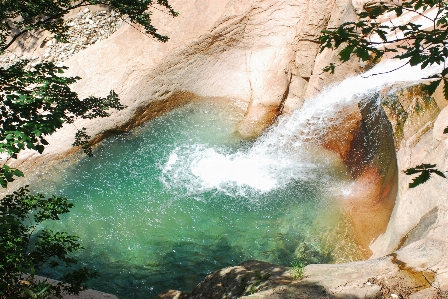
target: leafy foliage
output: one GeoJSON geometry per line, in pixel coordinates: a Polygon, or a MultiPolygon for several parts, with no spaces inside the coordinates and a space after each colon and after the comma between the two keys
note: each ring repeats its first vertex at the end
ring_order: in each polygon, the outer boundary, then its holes
{"type": "MultiPolygon", "coordinates": [[[[93,118],[110,116],[108,110],[114,108],[120,110],[125,107],[119,103],[118,95],[113,91],[106,97],[89,97],[81,100],[69,86],[81,78],[62,76],[66,68],[56,66],[52,63],[43,63],[30,67],[27,61],[21,61],[5,69],[0,67],[0,153],[6,153],[8,158],[16,158],[18,153],[25,149],[35,150],[42,154],[47,143],[45,136],[51,135],[65,123],[71,123],[77,118],[93,118]]],[[[73,9],[89,5],[101,4],[106,5],[128,18],[130,21],[141,25],[147,34],[165,43],[169,38],[159,33],[157,28],[152,25],[151,20],[152,9],[158,9],[163,10],[174,17],[178,15],[166,0],[33,0],[25,1],[7,0],[0,2],[0,54],[4,53],[18,38],[29,32],[35,32],[41,30],[48,30],[60,41],[66,41],[66,35],[68,28],[63,22],[63,16],[73,9]]],[[[80,146],[88,156],[92,154],[89,142],[89,137],[84,128],[77,132],[73,146],[80,146]]],[[[0,184],[5,187],[17,177],[24,175],[18,170],[4,167],[0,171],[0,184]]]]}
{"type": "Polygon", "coordinates": [[[7,186],[7,183],[10,182],[14,181],[14,176],[18,177],[22,177],[24,176],[23,172],[15,168],[13,168],[5,164],[1,166],[0,171],[0,185],[4,188],[8,187],[7,186]]]}
{"type": "MultiPolygon", "coordinates": [[[[25,149],[37,150],[41,154],[48,143],[45,139],[46,135],[51,135],[65,123],[72,123],[75,118],[89,119],[109,116],[108,110],[112,108],[120,110],[124,108],[115,92],[111,91],[107,97],[89,97],[81,100],[77,94],[71,90],[69,85],[75,83],[80,77],[66,77],[62,76],[66,67],[58,67],[51,63],[42,63],[27,71],[26,67],[27,61],[21,61],[6,69],[0,69],[0,153],[7,153],[9,157],[16,158],[18,153],[25,149]]],[[[0,172],[0,184],[5,188],[8,182],[14,181],[14,176],[24,176],[21,172],[15,169],[11,169],[5,165],[0,172]]],[[[74,143],[82,146],[86,152],[90,153],[88,146],[88,134],[77,134],[78,140],[82,137],[83,143],[74,143]]]]}
{"type": "Polygon", "coordinates": [[[72,146],[79,146],[83,149],[84,153],[91,157],[93,156],[92,149],[89,143],[89,139],[90,137],[86,132],[86,128],[83,127],[82,129],[78,130],[76,134],[75,135],[75,140],[72,146]]]}
{"type": "MultiPolygon", "coordinates": [[[[404,171],[405,174],[410,175],[420,173],[419,176],[418,176],[414,178],[412,183],[409,184],[409,188],[414,188],[421,184],[422,184],[429,180],[431,176],[433,173],[438,175],[444,178],[446,178],[445,174],[441,171],[435,168],[437,164],[422,164],[415,167],[411,168],[410,168],[404,171]]],[[[448,133],[448,127],[446,128],[445,128],[443,133],[446,134],[448,133]]]]}
{"type": "MultiPolygon", "coordinates": [[[[385,3],[381,2],[358,14],[359,20],[355,22],[347,22],[336,28],[332,28],[323,31],[320,39],[321,49],[342,47],[339,53],[339,57],[342,62],[348,61],[354,55],[363,61],[371,60],[374,64],[387,53],[393,53],[395,59],[403,59],[412,66],[419,66],[423,69],[434,64],[443,64],[448,57],[448,49],[446,41],[448,40],[448,2],[440,0],[405,0],[403,1],[392,1],[385,3]],[[430,22],[430,28],[426,28],[412,21],[402,24],[397,21],[382,22],[380,17],[387,16],[389,20],[393,15],[400,17],[405,11],[430,22]],[[424,14],[430,10],[434,10],[434,14],[424,14]]],[[[432,94],[441,82],[445,82],[444,93],[448,100],[448,67],[444,67],[440,73],[428,78],[431,82],[425,88],[432,94]]],[[[328,67],[324,71],[334,72],[334,68],[328,67]]]]}
{"type": "MultiPolygon", "coordinates": [[[[339,53],[340,62],[346,62],[354,55],[363,61],[377,62],[387,53],[393,53],[392,58],[406,61],[403,65],[419,66],[423,69],[435,64],[443,65],[443,71],[425,79],[430,81],[423,89],[433,94],[442,81],[444,85],[444,96],[448,101],[448,68],[445,63],[448,57],[448,1],[440,0],[401,0],[375,3],[358,14],[358,21],[344,23],[338,27],[322,31],[320,39],[321,51],[327,48],[335,49],[342,47],[339,53]],[[389,20],[395,16],[400,17],[405,11],[428,21],[431,25],[427,28],[415,23],[411,20],[402,24],[399,20],[385,22],[385,18],[389,20]],[[427,14],[430,10],[432,14],[427,14]]],[[[427,181],[434,173],[445,178],[444,173],[436,169],[436,165],[428,164],[422,164],[404,171],[408,175],[420,173],[408,187],[413,188],[427,181]]],[[[335,66],[333,63],[324,68],[325,72],[335,73],[335,66]]],[[[448,133],[448,127],[444,129],[444,133],[448,133]]]]}
{"type": "Polygon", "coordinates": [[[414,188],[418,186],[419,185],[424,183],[430,179],[431,174],[436,174],[444,178],[446,178],[445,174],[437,169],[435,169],[436,165],[434,164],[422,164],[415,167],[405,170],[404,173],[408,175],[419,174],[418,176],[414,178],[412,183],[409,184],[409,188],[414,188]]]}
{"type": "Polygon", "coordinates": [[[295,256],[291,263],[290,276],[295,280],[299,280],[303,278],[305,271],[305,267],[310,264],[332,263],[333,262],[331,254],[331,251],[321,249],[321,243],[313,241],[304,241],[295,249],[295,256]]]}
{"type": "Polygon", "coordinates": [[[0,246],[1,250],[0,259],[0,298],[20,298],[24,297],[39,298],[46,298],[50,295],[60,298],[63,291],[74,294],[86,288],[86,280],[99,276],[95,271],[91,271],[84,267],[76,269],[62,278],[67,284],[60,283],[54,284],[36,280],[34,276],[35,272],[45,267],[55,267],[60,266],[71,267],[78,262],[69,255],[73,252],[82,249],[78,242],[78,238],[63,232],[55,232],[48,230],[39,230],[39,224],[48,220],[59,220],[59,215],[69,212],[73,205],[64,198],[54,196],[47,198],[40,194],[31,195],[27,186],[3,198],[0,207],[0,246]]]}
{"type": "MultiPolygon", "coordinates": [[[[34,273],[45,267],[73,267],[77,262],[70,254],[81,249],[77,237],[66,233],[38,229],[43,221],[58,220],[60,214],[67,213],[73,205],[64,198],[53,196],[47,199],[41,194],[31,195],[27,186],[1,199],[0,210],[0,299],[19,298],[62,298],[62,292],[75,294],[86,288],[86,282],[99,274],[84,267],[77,268],[60,279],[67,283],[52,284],[45,280],[37,280],[34,273]]],[[[89,97],[82,99],[69,87],[80,78],[63,76],[65,68],[50,63],[46,63],[30,66],[28,61],[21,61],[7,68],[0,67],[0,153],[7,154],[7,161],[16,157],[22,150],[29,149],[42,153],[48,143],[45,138],[53,133],[65,123],[73,123],[76,118],[90,119],[109,116],[109,109],[125,109],[120,103],[117,94],[113,91],[106,97],[89,97]]],[[[64,25],[63,17],[73,9],[96,4],[106,5],[128,18],[131,22],[140,24],[149,35],[165,43],[169,37],[160,34],[151,22],[152,9],[160,9],[173,16],[178,16],[166,0],[29,0],[25,1],[9,0],[1,0],[0,5],[0,55],[5,53],[20,37],[44,30],[50,31],[58,41],[66,42],[68,27],[64,25]]],[[[17,177],[23,176],[23,172],[4,163],[0,168],[0,185],[4,188],[17,177]]],[[[92,154],[86,129],[82,128],[76,133],[74,146],[80,146],[88,156],[92,154]]]]}
{"type": "Polygon", "coordinates": [[[291,265],[290,274],[293,280],[301,280],[304,276],[305,270],[305,266],[303,262],[298,259],[294,259],[291,263],[291,265]]]}
{"type": "Polygon", "coordinates": [[[67,67],[58,67],[50,63],[37,64],[33,70],[25,70],[26,61],[22,61],[6,69],[0,69],[0,99],[1,103],[0,110],[0,140],[6,141],[0,144],[0,152],[6,152],[14,159],[20,151],[26,148],[42,153],[47,142],[43,136],[52,134],[56,130],[62,127],[63,123],[72,123],[76,117],[87,119],[110,116],[107,110],[111,108],[120,109],[125,107],[119,103],[118,95],[112,91],[106,98],[91,97],[81,100],[76,93],[71,90],[69,86],[77,81],[80,77],[66,77],[60,76],[67,67]]]}
{"type": "Polygon", "coordinates": [[[167,0],[59,0],[30,0],[26,1],[8,0],[0,1],[0,55],[21,36],[30,31],[47,30],[54,34],[55,38],[59,41],[67,42],[67,37],[66,33],[68,28],[63,22],[63,17],[71,10],[89,5],[93,5],[100,4],[109,6],[112,9],[128,17],[131,22],[142,25],[147,34],[163,42],[167,41],[168,37],[159,33],[157,28],[153,26],[151,19],[152,9],[162,9],[174,17],[178,15],[169,4],[167,0]]]}

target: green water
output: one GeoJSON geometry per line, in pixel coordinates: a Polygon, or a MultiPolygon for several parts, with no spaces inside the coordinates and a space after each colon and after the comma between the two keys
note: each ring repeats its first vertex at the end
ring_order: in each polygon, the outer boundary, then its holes
{"type": "MultiPolygon", "coordinates": [[[[189,168],[190,163],[211,149],[226,156],[248,151],[257,144],[240,140],[233,134],[238,115],[213,103],[203,103],[184,107],[156,119],[130,133],[110,138],[95,149],[93,158],[84,158],[66,168],[52,171],[52,179],[42,181],[38,191],[65,196],[75,203],[75,208],[58,223],[47,225],[78,235],[85,250],[77,256],[84,265],[99,270],[101,277],[91,281],[89,287],[114,294],[121,298],[150,298],[166,289],[176,289],[190,291],[208,274],[215,270],[251,259],[257,259],[289,266],[295,250],[304,241],[318,242],[317,238],[330,229],[324,220],[334,217],[334,207],[330,196],[323,195],[322,184],[319,180],[292,180],[269,190],[261,190],[235,180],[211,186],[192,174],[189,168]]],[[[40,273],[57,279],[62,273],[55,270],[48,270],[40,273]]],[[[225,170],[215,169],[218,173],[225,170]]]]}

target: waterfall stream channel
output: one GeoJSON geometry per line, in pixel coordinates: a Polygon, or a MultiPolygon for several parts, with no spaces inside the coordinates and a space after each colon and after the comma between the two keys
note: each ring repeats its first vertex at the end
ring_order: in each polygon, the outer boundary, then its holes
{"type": "MultiPolygon", "coordinates": [[[[93,158],[74,156],[70,163],[64,163],[36,176],[35,190],[45,194],[53,194],[69,198],[75,205],[71,212],[62,217],[62,221],[44,223],[45,228],[63,230],[79,236],[84,250],[77,255],[82,264],[98,270],[102,277],[91,281],[91,288],[114,294],[121,298],[150,298],[166,289],[190,290],[212,271],[251,259],[256,259],[289,266],[297,255],[311,263],[335,263],[359,260],[358,248],[340,205],[341,201],[353,191],[354,181],[346,166],[336,154],[320,145],[329,128],[339,125],[341,121],[336,115],[350,105],[359,105],[361,99],[367,99],[380,109],[374,94],[384,85],[399,81],[414,83],[426,75],[418,71],[410,71],[406,67],[390,74],[366,77],[396,67],[388,64],[377,66],[362,77],[352,77],[323,91],[315,97],[307,100],[302,108],[290,116],[280,117],[272,127],[256,140],[241,140],[235,133],[235,126],[242,116],[238,109],[212,101],[190,104],[167,113],[130,132],[108,138],[95,148],[93,158]]],[[[45,269],[40,275],[58,279],[63,273],[63,269],[45,269]]]]}

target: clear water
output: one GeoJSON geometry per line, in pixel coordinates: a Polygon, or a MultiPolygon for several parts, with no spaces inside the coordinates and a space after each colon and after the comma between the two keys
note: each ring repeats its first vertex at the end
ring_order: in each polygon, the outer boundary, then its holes
{"type": "MultiPolygon", "coordinates": [[[[255,259],[289,265],[295,254],[312,247],[317,253],[312,262],[334,262],[352,260],[357,249],[350,241],[350,232],[341,219],[335,202],[351,192],[351,183],[344,168],[332,154],[316,146],[330,124],[338,124],[339,120],[334,116],[347,105],[353,105],[382,86],[399,81],[415,82],[431,74],[406,67],[387,75],[349,78],[337,86],[330,87],[306,102],[302,109],[288,118],[281,119],[270,131],[254,142],[241,141],[234,133],[239,114],[217,104],[207,103],[190,105],[171,112],[150,122],[133,132],[108,139],[96,149],[94,158],[72,161],[70,166],[34,176],[40,180],[38,191],[66,196],[77,205],[60,223],[48,225],[80,236],[85,250],[78,256],[82,263],[99,271],[102,277],[91,282],[90,287],[115,294],[120,298],[150,298],[167,288],[189,291],[210,272],[251,259],[255,259]]],[[[385,64],[371,69],[370,74],[380,73],[398,67],[392,64],[385,64]]],[[[44,275],[57,278],[62,274],[56,271],[44,271],[44,275]]]]}
{"type": "MultiPolygon", "coordinates": [[[[330,243],[340,242],[341,238],[334,230],[341,222],[333,200],[335,186],[345,181],[345,170],[325,152],[301,150],[268,155],[265,150],[260,151],[259,142],[241,141],[234,133],[239,114],[213,102],[186,106],[156,119],[130,133],[113,137],[103,142],[94,152],[94,158],[84,158],[64,169],[53,170],[49,180],[42,177],[40,191],[64,196],[75,202],[75,208],[57,224],[47,224],[53,228],[67,231],[80,237],[85,250],[77,256],[84,264],[101,272],[101,278],[90,281],[90,287],[115,294],[120,298],[150,298],[166,289],[192,290],[205,276],[215,270],[251,259],[257,259],[289,266],[295,251],[305,241],[323,252],[318,258],[324,263],[334,260],[330,243]],[[325,243],[322,238],[333,240],[325,243]]],[[[56,278],[63,273],[48,270],[41,274],[56,278]]]]}

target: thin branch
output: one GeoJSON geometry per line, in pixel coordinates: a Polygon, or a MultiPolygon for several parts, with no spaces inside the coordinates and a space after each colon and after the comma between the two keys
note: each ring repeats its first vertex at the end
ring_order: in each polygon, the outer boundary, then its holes
{"type": "Polygon", "coordinates": [[[415,10],[406,8],[407,7],[403,7],[404,10],[411,12],[413,12],[431,21],[435,21],[434,20],[423,14],[415,10]]]}
{"type": "MultiPolygon", "coordinates": [[[[369,44],[377,45],[388,44],[392,44],[397,42],[413,40],[424,40],[424,38],[412,36],[408,36],[408,37],[399,38],[392,40],[378,42],[374,42],[369,40],[368,43],[369,44]]],[[[373,32],[372,34],[369,35],[373,35],[373,32]]]]}
{"type": "Polygon", "coordinates": [[[1,48],[1,52],[3,52],[13,44],[17,39],[18,38],[25,33],[29,31],[27,30],[23,30],[25,31],[22,31],[14,36],[10,42],[3,47],[1,48]]]}
{"type": "Polygon", "coordinates": [[[436,22],[439,16],[439,15],[443,9],[440,7],[441,1],[439,1],[438,8],[438,10],[436,16],[433,21],[433,30],[436,30],[436,22]]]}
{"type": "MultiPolygon", "coordinates": [[[[61,11],[61,13],[52,16],[47,18],[47,19],[36,22],[33,26],[39,26],[48,23],[48,22],[59,18],[63,16],[69,12],[69,11],[80,7],[87,6],[90,4],[88,2],[87,4],[85,0],[77,4],[66,9],[61,11]]],[[[0,49],[1,52],[3,52],[11,46],[17,39],[18,38],[25,33],[31,31],[28,29],[26,29],[13,36],[11,41],[0,49]]]]}
{"type": "Polygon", "coordinates": [[[151,5],[152,8],[161,12],[167,15],[172,16],[173,16],[173,15],[164,10],[161,9],[151,5]]]}
{"type": "Polygon", "coordinates": [[[409,61],[404,64],[396,68],[389,71],[384,72],[376,73],[366,76],[361,75],[362,78],[368,78],[373,76],[386,74],[391,73],[402,68],[411,62],[409,62],[409,61]]]}
{"type": "Polygon", "coordinates": [[[130,22],[126,19],[125,18],[121,18],[123,22],[124,22],[128,24],[141,33],[149,38],[153,40],[154,39],[156,38],[148,34],[147,33],[146,31],[142,31],[138,28],[131,22],[130,22]]]}

